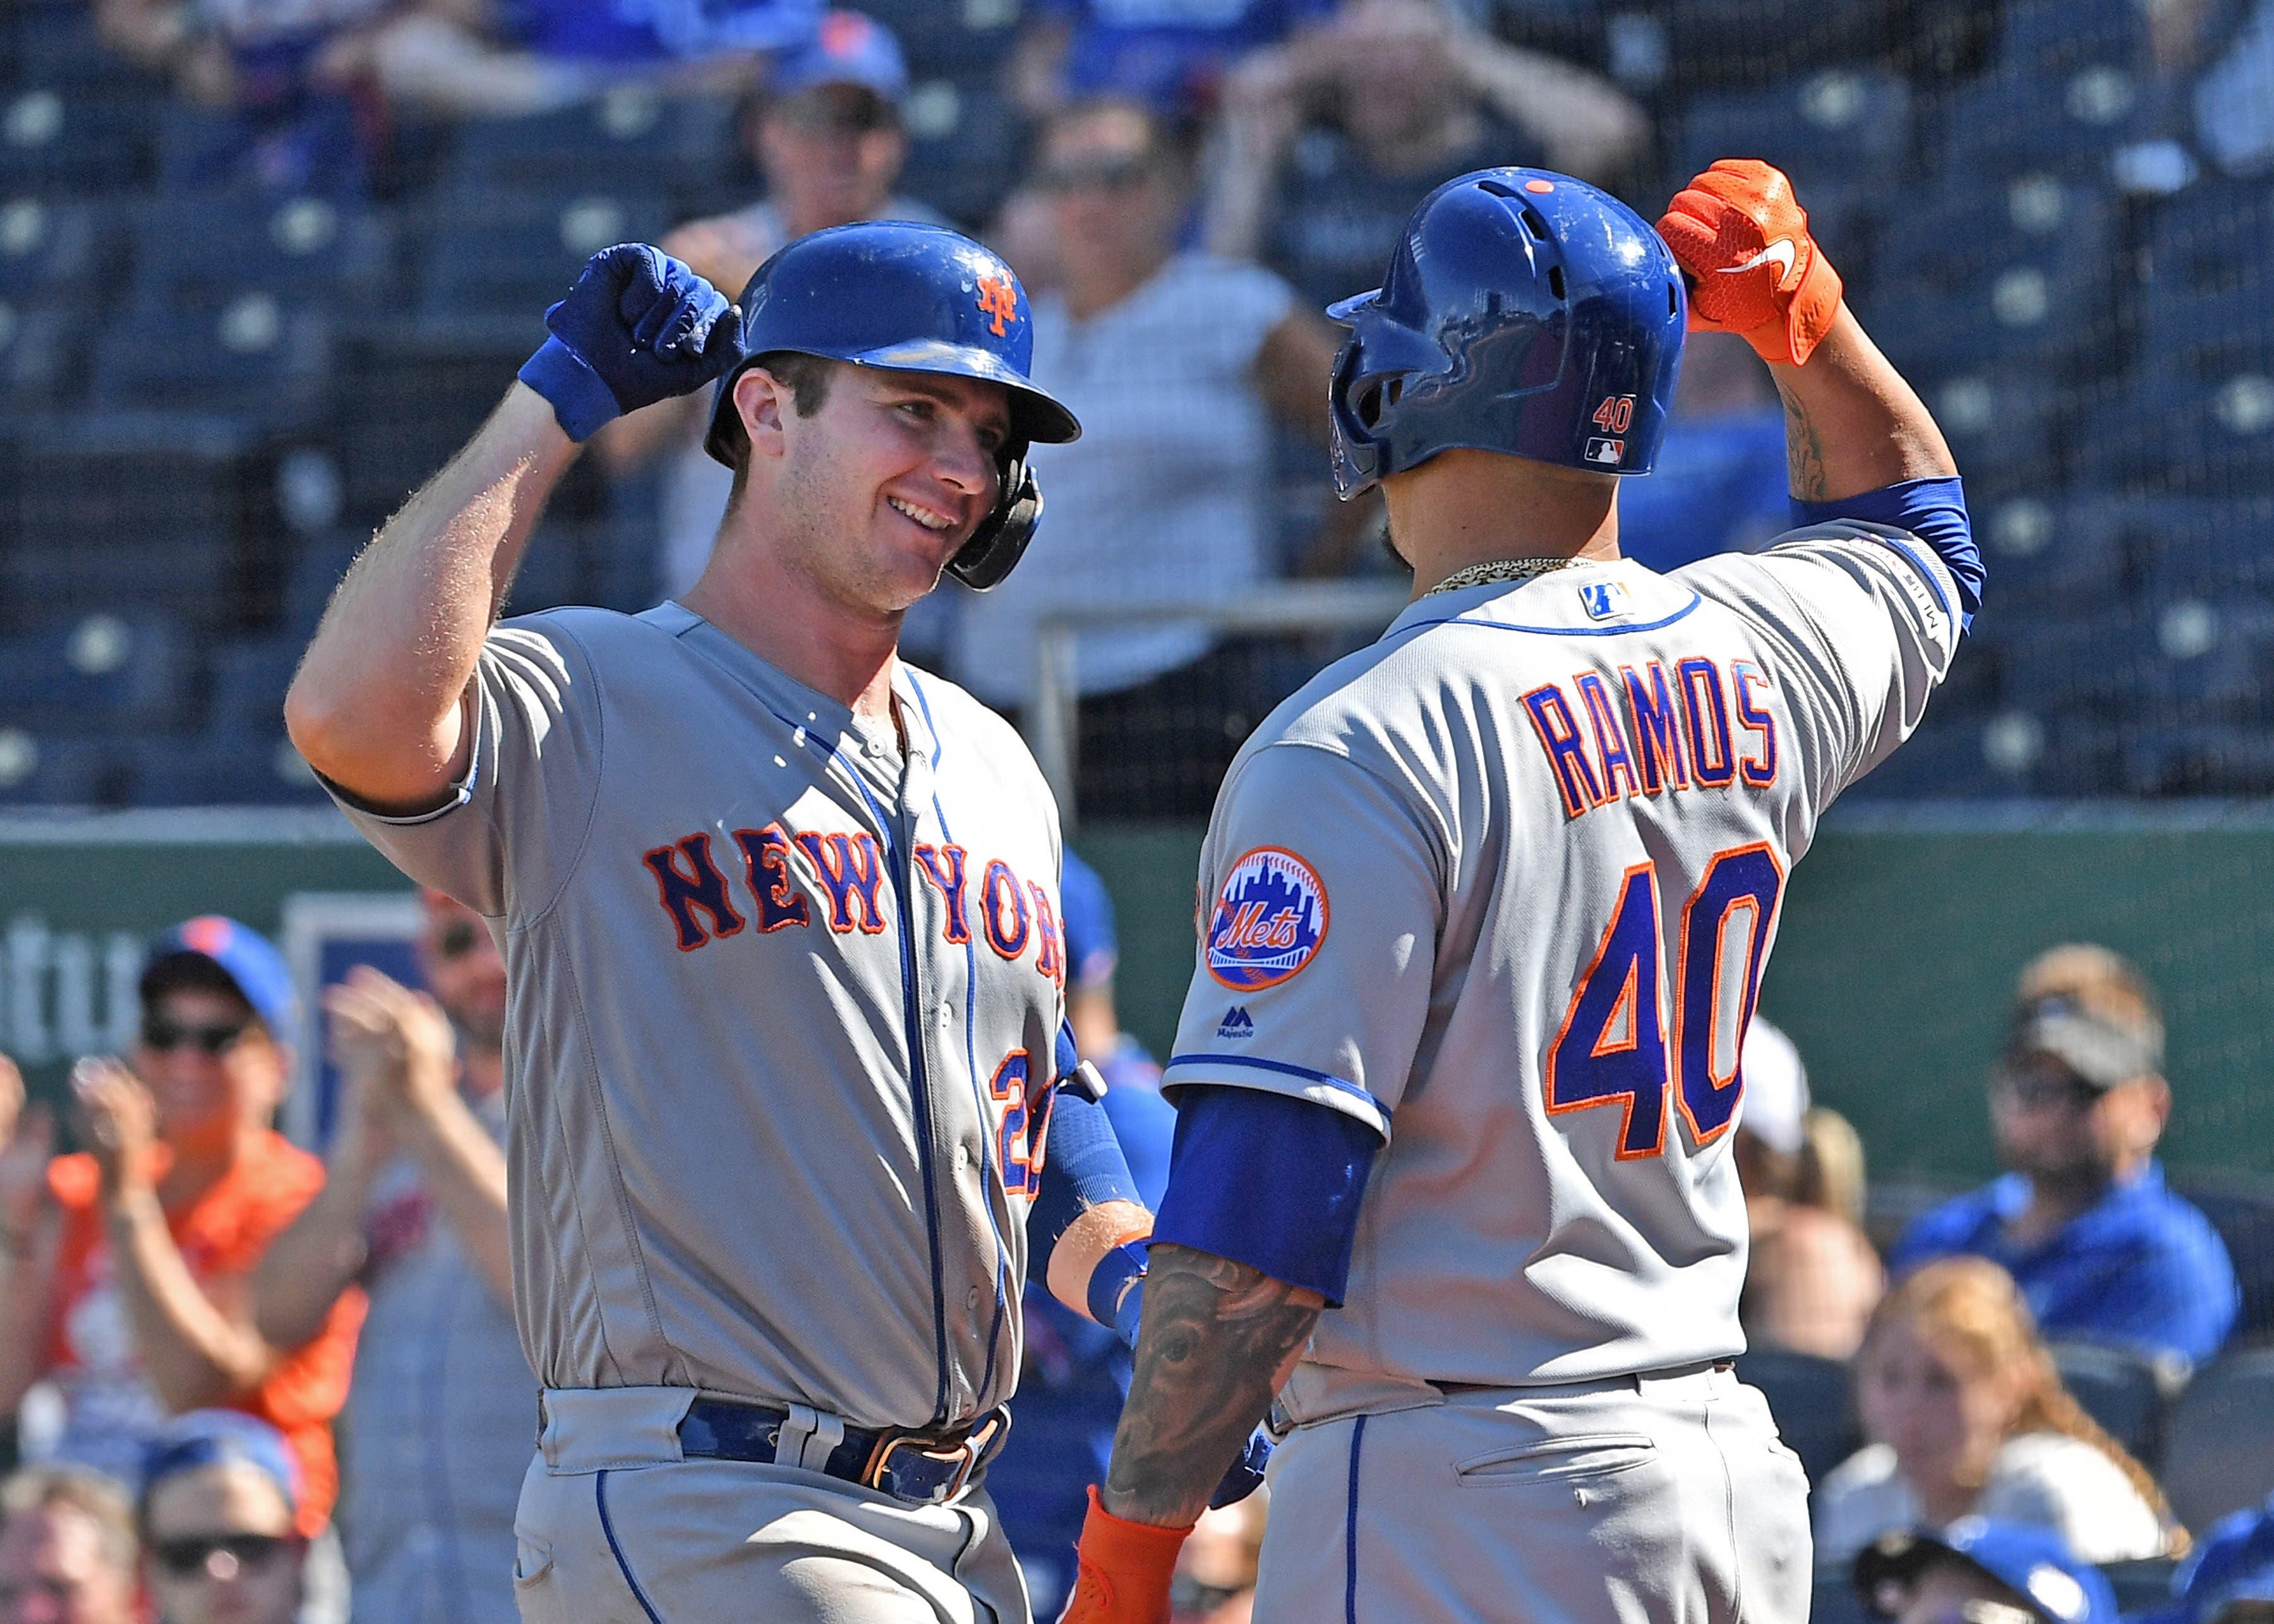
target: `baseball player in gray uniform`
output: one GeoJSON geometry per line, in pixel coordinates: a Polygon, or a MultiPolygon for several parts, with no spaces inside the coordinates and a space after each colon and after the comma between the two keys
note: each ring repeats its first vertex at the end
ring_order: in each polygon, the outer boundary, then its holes
{"type": "Polygon", "coordinates": [[[1269,718],[1229,771],[1202,853],[1199,961],[1164,1082],[1180,1112],[1129,1400],[1084,1532],[1071,1621],[1161,1624],[1169,1566],[1220,1460],[1277,1394],[1284,1425],[1254,1617],[1260,1622],[1803,1620],[1811,1590],[1805,1478],[1758,1395],[1733,1376],[1747,1229],[1730,1134],[1743,1097],[1741,1055],[1786,881],[1826,803],[1905,738],[1952,658],[1982,579],[1951,460],[1926,410],[1856,324],[1780,173],[1727,162],[1691,183],[1656,233],[1617,200],[1565,177],[1513,168],[1462,176],[1422,201],[1382,289],[1335,308],[1351,327],[1330,396],[1341,491],[1380,485],[1416,597],[1376,644],[1334,665],[1269,718]],[[1760,556],[1722,556],[1661,576],[1617,555],[1615,473],[1649,468],[1675,388],[1688,283],[1692,320],[1744,334],[1769,360],[1785,401],[1803,527],[1760,556]]]}
{"type": "Polygon", "coordinates": [[[1079,432],[1070,413],[1028,381],[1028,304],[1007,266],[941,228],[877,223],[818,232],[784,247],[732,306],[683,266],[644,245],[605,250],[546,319],[552,337],[471,443],[388,524],[339,589],[287,701],[291,734],[365,834],[409,873],[485,915],[508,961],[508,1222],[516,1322],[542,1390],[541,1433],[519,1500],[515,1590],[529,1624],[682,1624],[715,1619],[1023,1621],[1028,1607],[983,1480],[1020,1359],[1019,1294],[1030,1267],[1071,1304],[1133,1327],[1145,1214],[1096,1101],[1058,1089],[1065,951],[1056,901],[1060,844],[1052,801],[1014,732],[961,692],[896,659],[900,616],[948,570],[983,589],[1015,564],[1039,514],[1026,447],[1079,432]],[[636,615],[569,608],[496,623],[498,603],[544,500],[587,435],[615,415],[721,380],[710,444],[737,475],[712,563],[685,598],[636,615]]]}

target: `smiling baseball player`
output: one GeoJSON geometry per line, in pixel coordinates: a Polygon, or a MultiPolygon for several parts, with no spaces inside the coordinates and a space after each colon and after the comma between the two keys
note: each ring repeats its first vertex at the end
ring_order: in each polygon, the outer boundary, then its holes
{"type": "Polygon", "coordinates": [[[1330,395],[1339,492],[1383,488],[1394,546],[1414,570],[1414,601],[1376,644],[1333,665],[1266,720],[1227,775],[1201,857],[1202,941],[1165,1086],[1180,1111],[1128,1403],[1081,1544],[1075,1624],[1160,1624],[1173,1555],[1220,1463],[1277,1392],[1291,1433],[1279,1448],[1254,1615],[1259,1623],[1804,1620],[1810,1600],[1806,1481],[1757,1394],[1733,1376],[1747,1229],[1729,1132],[1743,1101],[1742,1051],[1786,881],[1826,805],[1906,737],[1953,656],[1982,580],[1949,454],[1923,406],[1858,327],[1781,175],[1762,164],[1722,162],[1679,195],[1657,234],[1616,199],[1566,177],[1510,168],[1462,176],[1421,202],[1382,287],[1330,312],[1351,326],[1330,395]],[[1743,333],[1769,362],[1785,402],[1801,529],[1764,555],[1719,557],[1662,576],[1618,557],[1615,475],[1650,469],[1676,383],[1688,281],[1694,323],[1743,333]]]}
{"type": "Polygon", "coordinates": [[[633,244],[595,256],[493,419],[358,560],[322,622],[288,702],[292,735],[365,834],[410,873],[487,916],[507,955],[509,1218],[516,1320],[543,1390],[542,1431],[519,1504],[516,1591],[529,1624],[764,1620],[1024,1621],[1028,1603],[982,1479],[1020,1361],[1019,1293],[1030,1261],[1062,1298],[1133,1333],[1145,1214],[1096,1101],[1058,1090],[1065,955],[1056,903],[1060,839],[1050,796],[1014,732],[959,690],[896,659],[901,615],[947,571],[983,589],[1015,566],[1040,513],[1026,448],[1079,433],[1071,414],[1028,380],[1029,306],[1009,267],[978,244],[937,227],[867,223],[801,237],[760,267],[736,310],[676,260],[633,244]],[[722,377],[709,444],[737,477],[712,564],[685,598],[636,615],[567,608],[493,624],[499,598],[548,491],[602,422],[722,377]]]}

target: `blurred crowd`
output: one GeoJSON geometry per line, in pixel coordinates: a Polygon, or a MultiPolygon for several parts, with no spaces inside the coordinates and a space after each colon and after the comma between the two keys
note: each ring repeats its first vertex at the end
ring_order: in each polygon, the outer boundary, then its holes
{"type": "MultiPolygon", "coordinates": [[[[275,948],[241,922],[205,915],[157,937],[139,975],[140,1041],[126,1058],[87,1057],[71,1072],[65,1116],[82,1150],[60,1154],[58,1113],[0,1061],[0,1412],[15,1415],[19,1470],[0,1494],[0,1622],[253,1624],[510,1620],[514,1507],[531,1455],[536,1388],[515,1333],[506,1239],[504,963],[485,922],[448,897],[421,894],[417,990],[361,966],[324,992],[320,1037],[275,948]],[[334,1070],[323,1158],[288,1143],[272,1125],[302,1044],[320,1041],[334,1070]]],[[[2090,1624],[2116,1616],[2106,1568],[2147,1569],[2173,1624],[2235,1624],[2274,1599],[2274,1530],[2245,1519],[2192,1536],[2144,1459],[2161,1441],[2105,1381],[2110,1362],[2165,1401],[2272,1324],[2245,1324],[2233,1259],[2205,1214],[2168,1188],[2155,1152],[2171,1107],[2160,1007],[2140,971],[2102,946],[2065,944],[2023,967],[1984,1097],[2005,1175],[1915,1214],[1881,1256],[1856,1132],[1812,1097],[1805,1064],[1786,1034],[1758,1018],[1747,1040],[1736,1158],[1753,1231],[1744,1364],[1812,1471],[1818,1562],[1865,1611],[1908,1620],[2090,1624]],[[1966,1611],[1971,1597],[2021,1612],[1966,1611]]],[[[1032,1300],[1013,1433],[986,1479],[1044,1617],[1063,1600],[1088,1484],[1103,1478],[1130,1365],[1115,1335],[1047,1300],[1032,1300]]],[[[1163,1186],[1175,1120],[1151,1057],[1121,1026],[1112,993],[1119,954],[1111,900],[1098,876],[1070,853],[1064,898],[1071,1018],[1148,1200],[1163,1186]]],[[[1244,1620],[1269,1493],[1209,1518],[1183,1556],[1178,1624],[1244,1620]]],[[[2270,1491],[2265,1382],[2255,1421],[2210,1445],[2231,1498],[2270,1491]]]]}

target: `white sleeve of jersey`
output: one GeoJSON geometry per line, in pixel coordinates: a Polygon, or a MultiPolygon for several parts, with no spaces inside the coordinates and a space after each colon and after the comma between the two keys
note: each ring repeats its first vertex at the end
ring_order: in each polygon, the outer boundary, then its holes
{"type": "Polygon", "coordinates": [[[493,628],[479,654],[465,712],[475,740],[466,775],[442,807],[403,817],[382,815],[357,805],[335,786],[330,790],[352,824],[410,877],[452,896],[486,917],[524,922],[546,911],[567,883],[599,790],[602,712],[596,678],[580,645],[561,628],[525,621],[493,628]]]}
{"type": "Polygon", "coordinates": [[[1198,959],[1163,1088],[1203,1084],[1244,1086],[1299,1097],[1359,1117],[1388,1139],[1391,1113],[1403,1094],[1428,1011],[1442,899],[1445,843],[1419,802],[1337,751],[1314,745],[1280,742],[1255,751],[1236,765],[1219,796],[1201,861],[1198,959]]]}
{"type": "Polygon", "coordinates": [[[1779,665],[1779,685],[1799,710],[1798,746],[1819,808],[1886,757],[1918,726],[1930,694],[1947,672],[1962,634],[1957,589],[1946,568],[1926,545],[1907,532],[1874,523],[1843,520],[1791,532],[1762,553],[1719,555],[1677,569],[1671,576],[1741,615],[1764,634],[1779,665]]]}

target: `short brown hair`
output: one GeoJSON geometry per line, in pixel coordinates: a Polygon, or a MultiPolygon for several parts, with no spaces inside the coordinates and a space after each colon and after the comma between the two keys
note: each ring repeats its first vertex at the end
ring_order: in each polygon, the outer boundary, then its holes
{"type": "Polygon", "coordinates": [[[132,1503],[124,1488],[111,1478],[86,1468],[60,1464],[45,1464],[22,1468],[0,1483],[0,1511],[8,1522],[42,1509],[64,1509],[80,1515],[96,1526],[104,1559],[124,1575],[132,1575],[138,1560],[139,1545],[132,1503]]]}
{"type": "MultiPolygon", "coordinates": [[[[775,350],[757,357],[751,365],[764,370],[789,389],[794,410],[798,417],[809,419],[821,410],[826,400],[833,369],[841,363],[799,351],[775,350]]],[[[725,427],[734,456],[734,482],[729,499],[729,507],[740,498],[747,482],[749,465],[749,442],[738,416],[729,406],[725,427]]]]}

